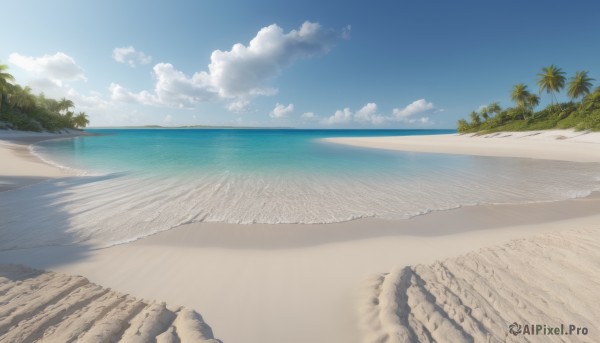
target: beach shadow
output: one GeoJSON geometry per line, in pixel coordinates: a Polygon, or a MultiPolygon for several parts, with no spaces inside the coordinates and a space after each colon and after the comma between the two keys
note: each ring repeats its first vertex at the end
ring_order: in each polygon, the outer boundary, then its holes
{"type": "Polygon", "coordinates": [[[22,265],[14,264],[3,264],[5,265],[0,264],[0,278],[4,278],[13,281],[23,281],[29,279],[34,278],[45,273],[43,272],[45,271],[29,268],[22,265]]]}
{"type": "Polygon", "coordinates": [[[3,192],[20,188],[47,180],[47,177],[29,176],[0,176],[0,193],[3,192]]]}
{"type": "MultiPolygon", "coordinates": [[[[120,173],[97,176],[79,176],[49,179],[45,180],[19,188],[0,192],[0,264],[12,263],[23,264],[37,268],[47,269],[85,259],[89,254],[93,246],[87,242],[87,237],[78,234],[73,229],[73,213],[69,212],[68,207],[72,200],[71,195],[75,192],[74,188],[119,177],[125,174],[120,173]]],[[[9,176],[2,179],[17,182],[33,181],[28,177],[9,176]]]]}

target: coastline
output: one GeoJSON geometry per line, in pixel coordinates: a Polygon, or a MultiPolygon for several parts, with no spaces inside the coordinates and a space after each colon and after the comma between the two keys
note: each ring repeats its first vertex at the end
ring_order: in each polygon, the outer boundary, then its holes
{"type": "Polygon", "coordinates": [[[63,177],[72,175],[68,169],[58,167],[40,159],[39,157],[32,154],[30,150],[30,145],[46,140],[68,138],[81,136],[94,135],[85,131],[73,130],[67,130],[67,133],[45,133],[7,130],[0,130],[0,160],[7,162],[0,165],[0,192],[6,191],[23,187],[52,178],[63,177]]]}
{"type": "Polygon", "coordinates": [[[324,142],[349,145],[358,147],[417,152],[455,154],[484,156],[529,158],[577,162],[600,162],[600,132],[578,132],[571,130],[546,130],[544,131],[504,132],[480,135],[474,134],[460,134],[417,136],[376,137],[340,137],[323,139],[324,142]]]}
{"type": "MultiPolygon", "coordinates": [[[[361,300],[360,287],[371,275],[387,272],[400,266],[432,263],[438,260],[454,257],[477,249],[539,234],[575,229],[600,230],[600,194],[594,192],[589,197],[546,203],[503,205],[479,205],[444,211],[438,211],[406,220],[395,221],[370,218],[335,224],[245,225],[210,223],[188,224],[129,243],[100,250],[92,244],[87,245],[37,248],[0,252],[0,262],[23,263],[30,266],[84,276],[98,284],[148,299],[158,299],[174,305],[182,305],[202,313],[219,338],[227,342],[304,342],[313,340],[356,342],[360,334],[356,324],[362,320],[357,309],[361,300]]],[[[580,142],[560,140],[557,144],[569,143],[568,148],[550,149],[555,155],[541,155],[552,159],[566,158],[565,151],[581,147],[580,142]]],[[[8,155],[12,162],[34,157],[25,155],[26,149],[19,154],[13,152],[8,155]]],[[[570,157],[593,162],[596,153],[582,155],[571,153],[570,157]]],[[[512,157],[532,157],[532,149],[526,150],[520,141],[517,145],[529,155],[512,157]]],[[[405,137],[413,141],[425,140],[418,137],[405,137]]],[[[47,173],[41,177],[61,177],[47,173]]],[[[27,164],[22,171],[36,167],[27,164]]],[[[459,137],[479,141],[478,137],[459,137]]],[[[502,145],[505,154],[508,147],[502,145]]]]}

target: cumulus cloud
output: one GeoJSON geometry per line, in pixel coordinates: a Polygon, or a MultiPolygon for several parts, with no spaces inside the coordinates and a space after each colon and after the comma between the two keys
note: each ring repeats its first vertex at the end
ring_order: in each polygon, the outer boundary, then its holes
{"type": "Polygon", "coordinates": [[[396,108],[393,109],[393,115],[398,119],[406,119],[410,117],[430,111],[435,109],[433,103],[428,102],[424,99],[420,99],[413,102],[402,109],[396,108]]]}
{"type": "Polygon", "coordinates": [[[46,55],[39,57],[33,57],[21,55],[17,53],[10,53],[8,61],[12,64],[38,77],[50,80],[59,86],[65,81],[85,80],[84,72],[82,68],[77,64],[73,58],[61,52],[58,52],[53,55],[46,55]]]}
{"type": "Polygon", "coordinates": [[[245,99],[239,99],[239,100],[231,102],[231,103],[227,105],[227,109],[231,112],[236,113],[242,113],[249,112],[250,110],[250,101],[249,101],[245,99]]]}
{"type": "Polygon", "coordinates": [[[113,51],[112,56],[114,60],[120,63],[127,63],[130,67],[134,67],[139,64],[148,64],[152,61],[152,57],[147,55],[141,51],[137,51],[132,45],[127,47],[115,48],[113,51]]]}
{"type": "Polygon", "coordinates": [[[287,106],[277,103],[274,109],[271,111],[270,116],[272,118],[283,118],[292,113],[294,109],[294,105],[292,104],[288,104],[287,106]]]}
{"type": "Polygon", "coordinates": [[[391,115],[385,115],[378,113],[378,108],[376,103],[368,103],[354,113],[348,108],[341,110],[337,110],[332,116],[325,118],[320,121],[322,125],[348,124],[353,123],[379,125],[388,122],[403,122],[411,124],[429,124],[433,122],[430,118],[423,115],[436,111],[440,111],[433,104],[428,102],[424,99],[420,99],[415,101],[403,108],[394,108],[391,115]]]}
{"type": "Polygon", "coordinates": [[[313,112],[306,112],[301,115],[302,120],[303,119],[308,120],[314,120],[318,118],[318,116],[313,112]]]}
{"type": "Polygon", "coordinates": [[[78,110],[88,111],[91,110],[103,110],[109,108],[111,104],[98,92],[91,92],[88,94],[82,94],[78,92],[75,89],[71,88],[66,91],[66,97],[74,102],[78,110]]]}
{"type": "Polygon", "coordinates": [[[182,72],[177,70],[170,63],[159,63],[153,67],[153,75],[156,81],[154,92],[144,91],[135,93],[128,90],[118,84],[112,84],[109,88],[112,100],[127,102],[136,102],[148,105],[165,105],[175,107],[191,107],[196,103],[210,101],[216,98],[216,93],[210,84],[209,76],[205,72],[196,73],[189,77],[182,72]]]}
{"type": "Polygon", "coordinates": [[[355,114],[354,119],[360,122],[369,122],[376,125],[382,123],[386,121],[385,117],[377,114],[377,105],[374,103],[369,103],[364,106],[355,114]]]}
{"type": "MultiPolygon", "coordinates": [[[[153,96],[156,104],[181,107],[190,106],[197,103],[218,100],[231,100],[229,107],[233,112],[240,112],[254,96],[272,96],[279,91],[266,83],[296,60],[326,53],[331,49],[337,39],[349,35],[349,26],[341,32],[324,28],[319,24],[306,21],[299,29],[286,32],[276,24],[262,28],[250,42],[246,45],[240,43],[234,44],[230,50],[216,50],[212,52],[207,71],[199,71],[189,77],[168,63],[158,63],[153,70],[156,82],[153,96]]],[[[139,92],[136,96],[124,97],[128,99],[140,99],[144,97],[139,92]]]]}
{"type": "Polygon", "coordinates": [[[144,91],[137,93],[132,92],[117,84],[111,83],[109,89],[111,96],[111,100],[116,102],[135,103],[139,103],[147,105],[157,105],[158,101],[155,95],[151,94],[150,92],[144,91]]]}
{"type": "Polygon", "coordinates": [[[343,124],[351,122],[353,114],[350,110],[349,108],[345,108],[342,110],[337,110],[332,116],[325,118],[321,121],[321,123],[326,125],[343,124]]]}

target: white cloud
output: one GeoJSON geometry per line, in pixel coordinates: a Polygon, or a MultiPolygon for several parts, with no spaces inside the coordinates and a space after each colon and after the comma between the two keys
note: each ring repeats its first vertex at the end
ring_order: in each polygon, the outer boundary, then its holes
{"type": "Polygon", "coordinates": [[[274,109],[271,111],[270,116],[272,118],[283,118],[292,113],[294,109],[294,105],[292,104],[288,104],[287,106],[277,103],[274,109]]]}
{"type": "Polygon", "coordinates": [[[187,107],[192,107],[195,103],[210,101],[216,99],[216,94],[210,85],[210,81],[208,76],[205,72],[196,73],[190,77],[175,69],[171,64],[165,63],[159,63],[153,67],[153,75],[156,80],[154,92],[143,91],[136,93],[128,90],[118,84],[111,84],[110,88],[111,94],[111,98],[116,101],[129,102],[136,102],[148,105],[155,105],[159,106],[163,105],[182,108],[187,107]]]}
{"type": "Polygon", "coordinates": [[[162,104],[181,107],[190,106],[195,103],[209,101],[215,99],[214,89],[211,84],[209,75],[204,72],[194,73],[191,77],[187,77],[183,72],[176,70],[170,63],[158,63],[153,69],[156,80],[155,93],[162,104]]]}
{"type": "Polygon", "coordinates": [[[135,103],[139,103],[147,105],[158,105],[158,101],[156,96],[146,91],[144,91],[137,93],[132,92],[117,84],[111,83],[109,90],[111,94],[111,100],[116,102],[135,103]]]}
{"type": "MultiPolygon", "coordinates": [[[[427,113],[432,113],[442,111],[435,108],[433,104],[428,102],[424,99],[418,99],[402,109],[394,108],[391,115],[385,115],[378,113],[378,108],[376,103],[368,103],[354,113],[348,108],[336,111],[332,116],[323,119],[319,122],[324,125],[347,124],[351,123],[379,125],[388,122],[403,122],[411,124],[432,124],[433,122],[428,116],[418,116],[427,113]]],[[[310,114],[306,117],[303,114],[303,118],[311,118],[310,114]]]]}
{"type": "Polygon", "coordinates": [[[114,60],[120,63],[127,63],[130,67],[134,67],[138,64],[148,64],[152,61],[152,57],[147,55],[140,51],[136,51],[133,46],[127,46],[129,47],[115,48],[113,51],[112,56],[114,60]]]}
{"type": "Polygon", "coordinates": [[[428,102],[424,99],[420,99],[413,102],[402,109],[396,108],[393,109],[393,114],[397,119],[402,120],[415,115],[420,114],[431,111],[435,109],[435,107],[432,103],[428,102]]]}
{"type": "Polygon", "coordinates": [[[211,62],[209,66],[209,72],[213,85],[217,88],[220,95],[224,97],[241,96],[252,94],[263,94],[264,92],[271,93],[273,89],[265,88],[264,84],[296,59],[311,57],[329,51],[332,47],[338,34],[331,30],[324,29],[317,23],[308,22],[303,23],[299,30],[295,30],[285,33],[282,28],[275,24],[262,28],[247,46],[239,43],[232,46],[231,50],[227,51],[215,50],[211,55],[211,62]]]}
{"type": "Polygon", "coordinates": [[[353,113],[351,112],[349,108],[345,108],[342,110],[338,110],[331,116],[322,120],[321,123],[326,125],[343,124],[351,122],[353,113]]]}
{"type": "Polygon", "coordinates": [[[102,110],[106,109],[110,107],[110,102],[104,99],[100,93],[96,92],[90,92],[89,95],[81,94],[71,87],[66,93],[66,97],[74,102],[77,110],[85,111],[96,110],[102,110]]]}
{"type": "Polygon", "coordinates": [[[244,99],[239,99],[241,100],[234,101],[227,105],[227,109],[231,112],[236,113],[242,113],[249,112],[250,110],[250,103],[249,101],[244,99]]]}
{"type": "Polygon", "coordinates": [[[308,120],[315,120],[319,117],[313,112],[306,112],[301,115],[302,120],[303,119],[308,120]]]}
{"type": "Polygon", "coordinates": [[[359,122],[369,122],[376,125],[384,122],[388,119],[383,116],[377,114],[377,105],[374,103],[368,103],[355,113],[354,119],[359,122]]]}
{"type": "Polygon", "coordinates": [[[426,114],[430,114],[436,112],[441,112],[442,110],[436,108],[433,103],[428,102],[424,99],[420,99],[413,102],[402,109],[396,108],[393,109],[393,120],[404,122],[411,124],[420,124],[424,125],[431,124],[434,122],[428,117],[422,115],[426,114]]]}
{"type": "Polygon", "coordinates": [[[346,28],[342,33],[323,28],[317,23],[312,23],[307,21],[298,29],[285,33],[282,28],[275,24],[262,28],[247,45],[239,43],[233,45],[231,49],[226,51],[216,50],[212,52],[207,71],[199,71],[189,77],[168,63],[158,63],[153,70],[156,81],[154,92],[131,93],[126,97],[116,97],[130,100],[147,98],[148,94],[155,99],[154,104],[178,107],[187,107],[198,103],[219,100],[232,100],[228,108],[234,112],[238,112],[247,107],[250,100],[256,96],[270,96],[276,94],[278,90],[267,85],[269,81],[295,60],[310,57],[328,52],[339,37],[350,29],[346,28]]]}
{"type": "Polygon", "coordinates": [[[38,77],[50,80],[60,87],[64,81],[85,80],[84,72],[82,68],[77,64],[73,58],[61,52],[58,52],[53,55],[46,55],[39,57],[34,57],[24,56],[17,53],[10,53],[8,61],[18,67],[25,70],[38,77]]]}
{"type": "Polygon", "coordinates": [[[169,114],[165,116],[164,121],[166,124],[170,124],[171,123],[173,118],[171,114],[169,114]]]}

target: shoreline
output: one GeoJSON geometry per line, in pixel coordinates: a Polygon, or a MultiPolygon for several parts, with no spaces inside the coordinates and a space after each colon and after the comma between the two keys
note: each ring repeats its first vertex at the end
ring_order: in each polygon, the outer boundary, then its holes
{"type": "MultiPolygon", "coordinates": [[[[358,313],[361,302],[361,285],[371,277],[407,265],[428,264],[513,240],[568,230],[600,230],[600,192],[594,192],[587,197],[543,203],[500,205],[478,205],[443,211],[437,211],[403,220],[388,220],[369,218],[334,224],[247,224],[201,223],[187,224],[142,238],[132,242],[100,249],[91,242],[68,246],[49,246],[0,252],[0,263],[16,263],[86,277],[92,282],[146,299],[155,299],[199,311],[215,331],[215,335],[227,342],[305,342],[309,341],[358,342],[360,333],[358,323],[364,320],[364,313],[358,313]]],[[[11,152],[10,161],[24,160],[28,157],[11,152]]],[[[595,299],[582,299],[591,302],[595,299]]]]}
{"type": "Polygon", "coordinates": [[[600,162],[600,132],[578,132],[571,130],[543,130],[545,131],[504,132],[480,135],[474,134],[463,134],[408,136],[376,137],[341,137],[321,139],[325,142],[367,148],[426,153],[438,153],[481,156],[527,158],[579,162],[600,162]]]}
{"type": "Polygon", "coordinates": [[[11,162],[0,165],[0,192],[16,189],[54,178],[71,176],[72,174],[68,168],[62,168],[46,161],[35,155],[31,151],[31,145],[40,142],[48,140],[69,138],[92,135],[83,131],[74,130],[67,133],[45,133],[24,131],[0,130],[0,160],[11,162]]]}

